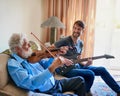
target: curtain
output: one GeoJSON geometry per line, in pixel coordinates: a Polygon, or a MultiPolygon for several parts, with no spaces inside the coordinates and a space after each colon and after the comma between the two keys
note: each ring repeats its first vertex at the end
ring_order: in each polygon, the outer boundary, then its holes
{"type": "MultiPolygon", "coordinates": [[[[76,20],[83,20],[85,22],[86,26],[86,27],[83,34],[80,38],[84,41],[84,48],[82,57],[84,57],[93,56],[94,44],[94,37],[95,21],[96,5],[96,0],[45,0],[46,6],[47,11],[45,15],[46,17],[46,19],[52,16],[57,16],[63,23],[66,27],[65,29],[58,29],[57,35],[57,39],[59,39],[61,34],[62,35],[67,36],[72,34],[72,30],[73,24],[76,20]]],[[[46,41],[50,40],[49,39],[47,35],[46,37],[46,41]]],[[[50,31],[49,29],[46,31],[50,31]]]]}

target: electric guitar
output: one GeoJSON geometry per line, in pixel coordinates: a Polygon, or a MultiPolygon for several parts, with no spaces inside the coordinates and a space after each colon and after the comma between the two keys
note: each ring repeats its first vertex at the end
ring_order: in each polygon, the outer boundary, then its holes
{"type": "Polygon", "coordinates": [[[80,64],[80,63],[88,60],[88,59],[97,60],[95,59],[100,59],[104,58],[109,59],[116,58],[113,56],[109,55],[105,54],[105,55],[98,56],[85,58],[81,59],[70,59],[73,61],[73,65],[67,66],[64,64],[64,65],[59,67],[58,70],[59,68],[59,72],[57,72],[58,74],[63,75],[65,74],[75,67],[74,65],[77,63],[80,64]]]}

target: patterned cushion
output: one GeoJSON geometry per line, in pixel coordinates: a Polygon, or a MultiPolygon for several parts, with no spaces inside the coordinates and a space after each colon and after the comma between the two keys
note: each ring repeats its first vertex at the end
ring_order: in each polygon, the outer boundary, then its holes
{"type": "MultiPolygon", "coordinates": [[[[39,50],[41,48],[33,41],[29,41],[31,46],[32,50],[39,50]]],[[[4,50],[6,51],[0,52],[8,55],[12,54],[11,53],[9,49],[4,50]]]]}
{"type": "Polygon", "coordinates": [[[6,54],[10,55],[11,53],[9,49],[7,49],[1,53],[6,54]]]}
{"type": "Polygon", "coordinates": [[[29,41],[31,46],[32,50],[38,50],[38,45],[33,41],[29,41]]]}

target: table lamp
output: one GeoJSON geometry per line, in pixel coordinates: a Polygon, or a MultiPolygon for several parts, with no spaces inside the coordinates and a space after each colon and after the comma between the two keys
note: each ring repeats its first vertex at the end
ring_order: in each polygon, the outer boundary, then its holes
{"type": "Polygon", "coordinates": [[[50,43],[53,44],[56,40],[56,34],[57,28],[65,28],[65,25],[60,21],[58,17],[54,16],[53,16],[49,18],[41,24],[41,27],[47,27],[51,28],[50,37],[50,43]]]}

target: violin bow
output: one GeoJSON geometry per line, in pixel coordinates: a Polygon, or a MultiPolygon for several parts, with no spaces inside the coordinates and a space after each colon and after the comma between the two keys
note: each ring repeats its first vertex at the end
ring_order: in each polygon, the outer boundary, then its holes
{"type": "Polygon", "coordinates": [[[55,58],[55,56],[51,53],[53,52],[50,52],[48,48],[41,42],[43,41],[40,41],[36,35],[31,32],[32,35],[38,40],[42,47],[48,51],[51,56],[55,58]]]}

